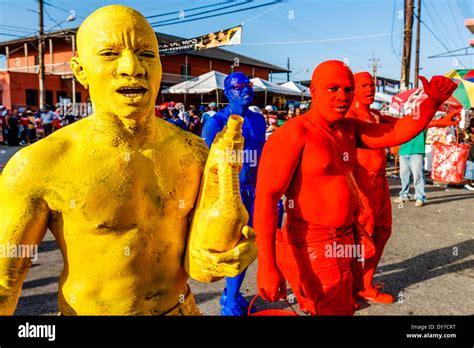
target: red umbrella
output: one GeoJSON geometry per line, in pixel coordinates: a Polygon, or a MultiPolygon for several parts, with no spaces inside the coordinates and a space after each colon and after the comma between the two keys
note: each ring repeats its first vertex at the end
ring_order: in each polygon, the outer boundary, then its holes
{"type": "MultiPolygon", "coordinates": [[[[427,95],[424,93],[423,88],[419,87],[402,92],[396,95],[392,98],[392,102],[391,106],[399,112],[400,114],[405,115],[410,114],[421,102],[427,98],[427,95]]],[[[440,106],[439,111],[447,112],[448,113],[462,108],[462,106],[457,99],[452,96],[447,100],[440,106]]]]}

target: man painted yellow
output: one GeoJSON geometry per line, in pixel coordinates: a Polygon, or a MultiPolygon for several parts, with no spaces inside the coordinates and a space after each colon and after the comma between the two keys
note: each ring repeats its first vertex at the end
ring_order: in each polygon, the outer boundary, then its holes
{"type": "MultiPolygon", "coordinates": [[[[106,315],[191,315],[199,313],[187,283],[188,276],[184,264],[188,236],[208,234],[207,242],[220,239],[228,231],[208,230],[201,226],[198,234],[190,227],[191,217],[204,213],[202,209],[193,210],[197,202],[208,152],[207,147],[201,139],[154,116],[154,103],[159,89],[162,73],[155,33],[141,14],[129,7],[114,5],[98,9],[84,21],[77,34],[78,56],[71,59],[71,66],[78,81],[89,90],[95,113],[18,152],[7,165],[0,180],[0,244],[35,245],[40,243],[48,227],[57,240],[64,258],[64,267],[59,284],[59,311],[65,315],[83,314],[106,315]]],[[[237,245],[220,252],[200,250],[199,258],[187,257],[187,269],[196,267],[210,277],[205,281],[212,281],[224,276],[235,276],[248,266],[256,256],[253,231],[245,227],[241,230],[245,236],[237,245]]],[[[23,282],[32,260],[25,258],[0,258],[0,314],[8,315],[14,312],[23,282]]],[[[201,192],[200,201],[206,201],[206,192],[201,192]]]]}

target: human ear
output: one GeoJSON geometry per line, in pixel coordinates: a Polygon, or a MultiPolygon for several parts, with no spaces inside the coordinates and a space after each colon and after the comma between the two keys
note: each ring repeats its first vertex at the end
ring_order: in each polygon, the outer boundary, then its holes
{"type": "Polygon", "coordinates": [[[70,60],[70,66],[73,72],[76,79],[87,89],[88,89],[88,85],[87,78],[86,74],[83,68],[79,57],[72,57],[70,60]]]}

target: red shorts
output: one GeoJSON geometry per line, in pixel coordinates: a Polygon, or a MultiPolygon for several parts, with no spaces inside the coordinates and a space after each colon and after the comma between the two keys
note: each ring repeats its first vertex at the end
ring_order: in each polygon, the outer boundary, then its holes
{"type": "Polygon", "coordinates": [[[351,267],[354,257],[342,257],[335,254],[333,246],[343,245],[354,246],[354,238],[352,228],[347,228],[343,231],[336,231],[332,229],[311,229],[296,231],[292,229],[288,230],[285,225],[284,231],[277,233],[276,251],[277,255],[277,265],[289,283],[297,299],[301,309],[313,315],[354,315],[354,302],[352,294],[353,278],[351,267]]]}
{"type": "Polygon", "coordinates": [[[355,176],[359,189],[360,197],[362,208],[361,212],[358,218],[359,222],[370,235],[373,235],[375,226],[392,226],[392,212],[389,187],[385,173],[375,174],[364,172],[358,172],[356,169],[355,176]]]}

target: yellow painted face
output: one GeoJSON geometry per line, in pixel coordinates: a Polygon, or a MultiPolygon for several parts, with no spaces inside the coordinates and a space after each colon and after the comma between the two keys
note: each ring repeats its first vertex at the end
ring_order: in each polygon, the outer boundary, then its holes
{"type": "Polygon", "coordinates": [[[80,27],[77,38],[78,56],[71,59],[71,65],[77,79],[89,89],[95,113],[106,113],[116,115],[122,118],[128,118],[135,119],[148,113],[152,113],[161,82],[162,70],[158,49],[158,44],[154,31],[146,20],[139,12],[125,6],[113,5],[101,8],[89,16],[80,27]]]}

